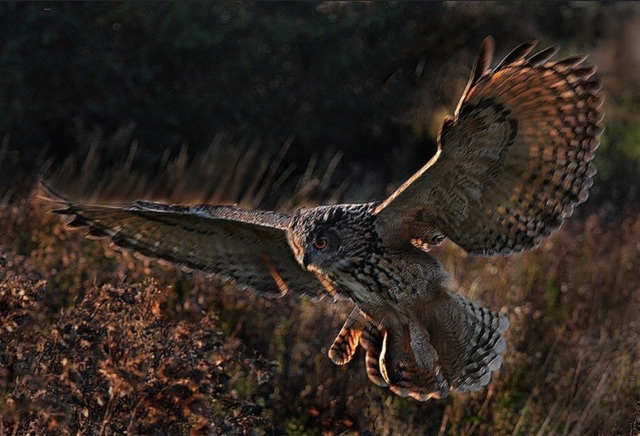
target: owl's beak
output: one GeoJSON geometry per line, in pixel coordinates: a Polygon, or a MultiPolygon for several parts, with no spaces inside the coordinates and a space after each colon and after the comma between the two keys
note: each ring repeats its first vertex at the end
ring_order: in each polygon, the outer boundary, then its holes
{"type": "Polygon", "coordinates": [[[305,252],[303,256],[302,263],[304,268],[307,269],[309,264],[311,263],[311,255],[310,257],[309,253],[305,252]]]}

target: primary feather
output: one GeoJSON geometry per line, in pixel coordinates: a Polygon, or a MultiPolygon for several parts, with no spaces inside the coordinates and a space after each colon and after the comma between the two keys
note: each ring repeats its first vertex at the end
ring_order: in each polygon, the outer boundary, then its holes
{"type": "Polygon", "coordinates": [[[488,70],[494,42],[487,38],[478,56],[468,84],[453,117],[447,118],[440,131],[438,155],[404,184],[376,209],[381,237],[391,246],[401,246],[416,238],[427,244],[439,242],[444,237],[448,237],[470,253],[486,255],[505,254],[535,247],[573,212],[574,207],[586,199],[596,170],[592,160],[599,142],[602,98],[600,94],[601,81],[593,76],[595,68],[582,66],[585,56],[572,57],[559,61],[548,61],[556,50],[550,47],[527,59],[536,43],[526,43],[515,49],[493,70],[488,70]]]}
{"type": "Polygon", "coordinates": [[[290,249],[286,236],[290,216],[276,212],[246,210],[233,206],[198,205],[194,206],[168,205],[140,200],[127,207],[87,205],[58,198],[67,207],[54,211],[60,214],[74,216],[68,227],[88,227],[90,236],[110,238],[114,245],[133,250],[148,257],[161,259],[192,269],[214,274],[223,279],[233,280],[238,286],[266,296],[278,297],[289,292],[312,298],[321,298],[331,295],[315,275],[300,268],[290,249]]]}

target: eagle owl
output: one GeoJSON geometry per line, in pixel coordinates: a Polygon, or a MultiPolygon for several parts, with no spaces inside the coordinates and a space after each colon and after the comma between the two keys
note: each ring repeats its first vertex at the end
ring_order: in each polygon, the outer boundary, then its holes
{"type": "Polygon", "coordinates": [[[335,364],[349,363],[359,344],[365,349],[367,373],[371,381],[400,395],[423,400],[446,397],[452,387],[459,391],[477,390],[489,383],[492,372],[500,368],[506,344],[503,334],[509,325],[507,318],[454,293],[450,277],[427,249],[448,238],[470,254],[489,256],[533,249],[586,199],[596,170],[592,160],[599,142],[602,98],[594,67],[583,65],[585,55],[550,61],[557,50],[551,47],[529,57],[535,42],[520,45],[492,70],[493,40],[487,37],[478,53],[467,85],[453,116],[446,117],[440,130],[436,156],[384,201],[364,204],[343,204],[302,209],[292,215],[220,205],[168,205],[140,200],[127,207],[92,205],[54,198],[66,207],[55,212],[74,216],[69,227],[88,227],[90,235],[110,238],[115,245],[234,281],[237,285],[269,297],[290,293],[315,298],[351,299],[356,305],[328,352],[335,364]]]}

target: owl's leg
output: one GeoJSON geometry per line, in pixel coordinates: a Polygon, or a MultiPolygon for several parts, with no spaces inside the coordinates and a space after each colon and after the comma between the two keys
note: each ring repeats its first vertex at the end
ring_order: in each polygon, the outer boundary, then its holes
{"type": "Polygon", "coordinates": [[[410,357],[408,352],[410,340],[410,334],[408,326],[405,324],[396,323],[390,326],[385,325],[386,334],[384,338],[383,346],[380,361],[380,367],[382,374],[387,382],[392,385],[402,379],[403,373],[410,361],[410,357]]]}
{"type": "Polygon", "coordinates": [[[352,358],[358,346],[365,323],[365,319],[360,309],[356,306],[351,313],[332,345],[328,353],[329,357],[335,364],[340,365],[348,363],[352,358]]]}
{"type": "Polygon", "coordinates": [[[386,334],[384,344],[384,349],[382,355],[381,367],[387,381],[391,384],[397,383],[403,376],[403,371],[405,371],[410,362],[414,362],[418,367],[429,371],[434,370],[438,358],[438,354],[430,342],[430,335],[424,326],[417,322],[403,323],[399,321],[392,326],[385,326],[386,334]]]}
{"type": "Polygon", "coordinates": [[[365,362],[367,375],[371,382],[379,386],[390,388],[394,393],[403,397],[410,396],[419,401],[426,401],[432,398],[446,398],[449,394],[449,386],[443,376],[438,369],[432,370],[424,370],[411,361],[403,371],[402,377],[393,384],[389,384],[383,375],[384,365],[380,358],[383,351],[383,344],[386,331],[380,330],[372,323],[368,321],[363,330],[360,343],[366,352],[366,358],[365,362]]]}
{"type": "Polygon", "coordinates": [[[446,398],[449,394],[449,386],[438,368],[434,370],[425,370],[416,366],[411,362],[404,371],[402,379],[397,381],[397,383],[389,386],[390,390],[396,394],[403,397],[409,396],[419,401],[426,401],[433,398],[436,399],[446,398]]]}
{"type": "Polygon", "coordinates": [[[383,341],[383,333],[379,330],[369,321],[364,328],[361,336],[360,343],[366,352],[365,364],[368,377],[370,381],[379,386],[384,387],[389,387],[380,369],[380,356],[382,351],[383,341]]]}

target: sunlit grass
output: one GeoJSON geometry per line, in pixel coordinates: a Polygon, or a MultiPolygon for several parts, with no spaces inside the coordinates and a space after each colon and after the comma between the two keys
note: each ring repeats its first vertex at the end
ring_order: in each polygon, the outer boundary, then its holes
{"type": "MultiPolygon", "coordinates": [[[[226,430],[260,428],[269,433],[314,434],[352,432],[380,434],[542,435],[601,434],[617,428],[626,433],[640,397],[640,274],[640,212],[627,209],[613,219],[603,212],[573,219],[535,251],[505,258],[475,258],[448,242],[432,250],[458,283],[460,292],[508,315],[511,321],[504,367],[487,388],[477,393],[453,394],[447,400],[422,403],[398,397],[368,382],[361,353],[346,367],[334,366],[325,353],[349,310],[348,304],[318,303],[291,299],[265,300],[196,273],[190,274],[125,253],[115,253],[105,241],[87,241],[80,232],[66,231],[60,218],[47,212],[53,205],[34,197],[1,206],[0,215],[6,229],[0,236],[0,338],[2,371],[0,375],[0,430],[56,427],[63,432],[100,427],[115,430],[151,428],[164,417],[187,433],[221,423],[225,416],[235,416],[226,430]],[[63,329],[82,324],[86,336],[124,354],[107,358],[63,329]],[[156,355],[170,349],[183,356],[174,364],[191,375],[167,373],[156,355]],[[175,386],[178,397],[148,390],[157,385],[175,386]],[[100,402],[82,390],[90,387],[104,397],[100,402]],[[76,379],[61,359],[73,362],[76,379]],[[216,346],[201,352],[209,339],[216,346]],[[121,388],[116,399],[108,393],[121,388]]],[[[220,143],[215,143],[205,155],[192,160],[183,154],[167,160],[154,176],[118,167],[110,175],[98,172],[99,162],[67,163],[50,172],[52,181],[68,195],[107,200],[161,197],[169,201],[238,201],[247,206],[290,210],[301,204],[340,200],[341,192],[329,190],[333,158],[321,158],[310,164],[301,179],[283,179],[282,154],[261,154],[259,145],[246,145],[222,163],[220,143]],[[239,153],[253,153],[252,161],[239,159],[239,153]]]]}

